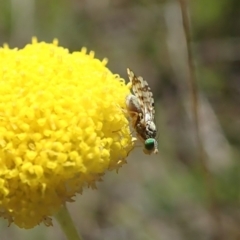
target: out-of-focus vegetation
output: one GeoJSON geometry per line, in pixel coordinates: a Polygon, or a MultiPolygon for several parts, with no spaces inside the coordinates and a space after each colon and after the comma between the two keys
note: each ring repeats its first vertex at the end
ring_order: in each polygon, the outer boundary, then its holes
{"type": "MultiPolygon", "coordinates": [[[[81,195],[76,197],[76,202],[68,205],[78,229],[85,239],[92,240],[108,239],[121,240],[129,239],[134,240],[187,240],[224,239],[231,240],[240,239],[240,186],[240,68],[240,0],[199,0],[189,1],[189,14],[191,21],[192,46],[199,89],[200,133],[206,155],[208,174],[203,170],[198,157],[198,151],[192,117],[192,103],[188,80],[188,69],[186,43],[178,0],[137,0],[133,1],[123,0],[102,1],[88,0],[40,0],[10,0],[0,2],[0,43],[9,43],[10,47],[22,47],[31,40],[31,36],[37,36],[39,40],[48,41],[58,38],[61,45],[73,51],[85,46],[90,50],[94,50],[99,58],[108,57],[110,69],[126,78],[126,68],[130,67],[136,74],[141,75],[148,80],[154,92],[156,103],[159,149],[160,153],[156,156],[148,156],[143,154],[141,147],[137,147],[129,156],[127,164],[118,173],[107,173],[103,182],[98,184],[98,191],[87,190],[81,195]]],[[[1,229],[1,240],[10,239],[65,239],[56,222],[53,227],[39,226],[32,230],[22,230],[13,225],[8,228],[6,221],[2,220],[0,225],[1,229]]]]}

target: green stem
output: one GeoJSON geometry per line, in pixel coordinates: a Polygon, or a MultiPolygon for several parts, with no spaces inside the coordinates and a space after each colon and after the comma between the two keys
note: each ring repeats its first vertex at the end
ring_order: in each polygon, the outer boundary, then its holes
{"type": "Polygon", "coordinates": [[[54,217],[58,222],[61,228],[65,234],[68,240],[83,240],[83,238],[79,236],[79,235],[75,227],[71,217],[68,210],[65,205],[64,205],[54,217]]]}

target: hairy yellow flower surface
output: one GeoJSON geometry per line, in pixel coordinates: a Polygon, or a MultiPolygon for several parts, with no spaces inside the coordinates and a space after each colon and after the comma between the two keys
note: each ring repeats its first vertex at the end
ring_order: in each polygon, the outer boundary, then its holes
{"type": "Polygon", "coordinates": [[[0,49],[0,215],[22,228],[31,228],[43,221],[46,225],[51,225],[50,217],[67,201],[72,201],[72,197],[77,193],[81,193],[84,186],[95,188],[95,182],[99,180],[106,170],[118,169],[125,163],[125,159],[133,147],[132,138],[129,128],[129,124],[124,112],[125,104],[125,99],[129,91],[123,79],[112,73],[106,66],[106,60],[101,61],[95,58],[93,52],[87,54],[86,49],[71,53],[66,49],[58,46],[57,40],[50,44],[33,39],[33,43],[27,45],[22,49],[10,49],[6,46],[0,49]]]}

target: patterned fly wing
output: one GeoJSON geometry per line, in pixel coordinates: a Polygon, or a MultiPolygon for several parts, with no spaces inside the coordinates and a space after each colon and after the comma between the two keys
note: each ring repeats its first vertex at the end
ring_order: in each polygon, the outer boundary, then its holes
{"type": "Polygon", "coordinates": [[[127,72],[132,85],[132,89],[134,94],[138,99],[143,113],[144,121],[146,122],[155,120],[154,119],[155,112],[154,107],[154,102],[153,95],[150,88],[148,84],[141,76],[137,77],[129,68],[127,68],[127,72]]]}

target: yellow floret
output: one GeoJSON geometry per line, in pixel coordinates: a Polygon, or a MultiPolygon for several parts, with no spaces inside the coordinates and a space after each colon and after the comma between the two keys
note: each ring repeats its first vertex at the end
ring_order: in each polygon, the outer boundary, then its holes
{"type": "Polygon", "coordinates": [[[128,121],[124,113],[125,103],[125,98],[129,93],[129,89],[125,84],[124,80],[117,75],[112,74],[106,66],[106,60],[101,61],[95,58],[93,52],[87,55],[86,48],[79,52],[69,53],[67,49],[57,46],[57,40],[50,44],[43,42],[38,43],[35,38],[32,43],[19,50],[6,47],[0,48],[0,199],[0,215],[23,228],[31,228],[43,221],[48,226],[52,224],[49,217],[56,212],[66,201],[70,201],[76,193],[81,193],[84,186],[90,186],[95,188],[95,182],[99,180],[106,170],[118,169],[121,165],[125,163],[125,159],[133,147],[128,121]]]}

